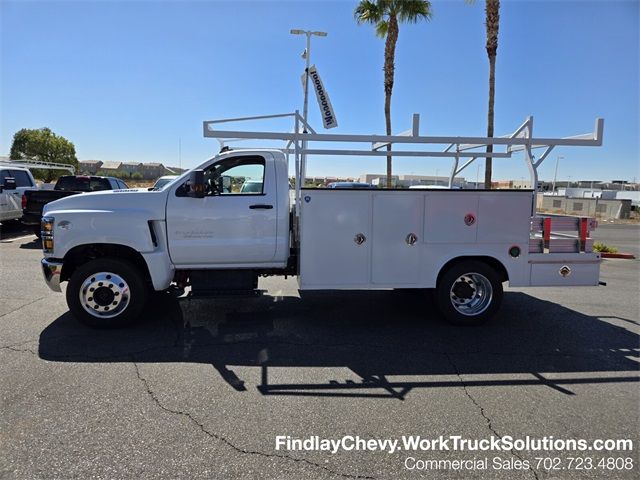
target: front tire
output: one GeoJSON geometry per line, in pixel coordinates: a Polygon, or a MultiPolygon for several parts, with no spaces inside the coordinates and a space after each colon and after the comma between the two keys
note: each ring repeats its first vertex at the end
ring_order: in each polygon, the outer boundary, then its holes
{"type": "Polygon", "coordinates": [[[96,328],[112,328],[124,326],[132,323],[138,318],[147,302],[149,290],[144,278],[138,268],[130,262],[114,258],[100,258],[88,262],[77,268],[71,276],[66,291],[67,304],[74,317],[84,324],[96,328]]]}
{"type": "Polygon", "coordinates": [[[495,269],[483,262],[470,260],[458,263],[449,268],[440,278],[436,290],[436,301],[438,308],[448,322],[452,324],[469,326],[482,324],[492,318],[502,303],[503,293],[502,281],[495,269]]]}

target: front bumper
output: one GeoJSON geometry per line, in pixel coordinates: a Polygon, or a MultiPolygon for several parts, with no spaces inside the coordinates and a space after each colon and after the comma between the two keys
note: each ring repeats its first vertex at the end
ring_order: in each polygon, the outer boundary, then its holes
{"type": "Polygon", "coordinates": [[[63,263],[59,261],[50,260],[45,258],[41,260],[41,264],[45,281],[49,288],[55,292],[61,292],[60,281],[63,263]]]}

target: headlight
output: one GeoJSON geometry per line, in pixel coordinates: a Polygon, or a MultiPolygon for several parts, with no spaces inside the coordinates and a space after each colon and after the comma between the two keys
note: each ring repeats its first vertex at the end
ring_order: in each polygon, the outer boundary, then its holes
{"type": "Polygon", "coordinates": [[[43,251],[45,253],[53,253],[54,247],[53,229],[54,229],[54,217],[44,216],[41,221],[41,231],[43,251]]]}

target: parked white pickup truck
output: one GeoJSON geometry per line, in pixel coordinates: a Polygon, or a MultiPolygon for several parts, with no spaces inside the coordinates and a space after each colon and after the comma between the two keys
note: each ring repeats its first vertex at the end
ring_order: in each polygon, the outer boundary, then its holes
{"type": "MultiPolygon", "coordinates": [[[[334,141],[315,133],[281,134],[276,137],[291,141],[287,148],[226,150],[157,191],[129,190],[90,193],[62,199],[46,205],[42,225],[44,278],[53,290],[61,292],[61,282],[68,281],[66,292],[67,304],[76,318],[89,325],[103,327],[127,324],[141,314],[151,291],[190,287],[190,295],[256,295],[259,275],[297,275],[300,290],[371,289],[435,289],[435,304],[447,320],[459,324],[478,324],[493,316],[502,301],[503,281],[513,286],[560,285],[598,285],[600,255],[592,250],[588,231],[596,226],[594,220],[575,217],[532,217],[532,190],[456,190],[307,189],[298,187],[304,175],[305,153],[323,154],[306,147],[306,141],[334,141]],[[296,196],[290,195],[288,155],[296,154],[296,196]]],[[[460,156],[466,146],[494,142],[517,151],[519,144],[528,149],[554,142],[531,139],[531,124],[508,143],[503,139],[467,139],[451,136],[461,142],[455,150],[460,156]]],[[[594,145],[601,141],[602,123],[592,138],[554,139],[557,144],[594,145]]],[[[206,121],[205,136],[242,138],[242,132],[214,131],[206,121]]],[[[408,143],[408,136],[375,137],[383,142],[408,143]]],[[[250,132],[257,138],[275,138],[264,132],[250,132]]],[[[348,136],[330,135],[340,142],[348,136]]],[[[430,143],[446,143],[441,137],[430,143]]],[[[413,140],[432,138],[414,135],[413,140]]],[[[458,173],[457,159],[452,178],[458,173]]]]}
{"type": "Polygon", "coordinates": [[[0,222],[20,219],[23,214],[22,197],[25,191],[38,188],[31,172],[26,168],[14,166],[8,164],[0,165],[0,222]]]}

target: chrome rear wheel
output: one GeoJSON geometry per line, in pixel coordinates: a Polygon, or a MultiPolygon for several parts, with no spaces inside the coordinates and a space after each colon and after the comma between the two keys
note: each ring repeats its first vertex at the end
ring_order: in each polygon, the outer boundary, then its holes
{"type": "Polygon", "coordinates": [[[450,297],[451,303],[454,309],[463,315],[477,315],[482,313],[490,306],[493,295],[493,289],[491,283],[486,277],[479,273],[467,273],[458,277],[454,282],[450,290],[450,297]]]}
{"type": "Polygon", "coordinates": [[[440,274],[436,288],[436,301],[438,308],[448,322],[457,325],[479,325],[490,319],[497,311],[501,303],[503,294],[502,281],[506,280],[505,275],[496,270],[493,266],[476,259],[462,259],[450,266],[440,274]]]}

